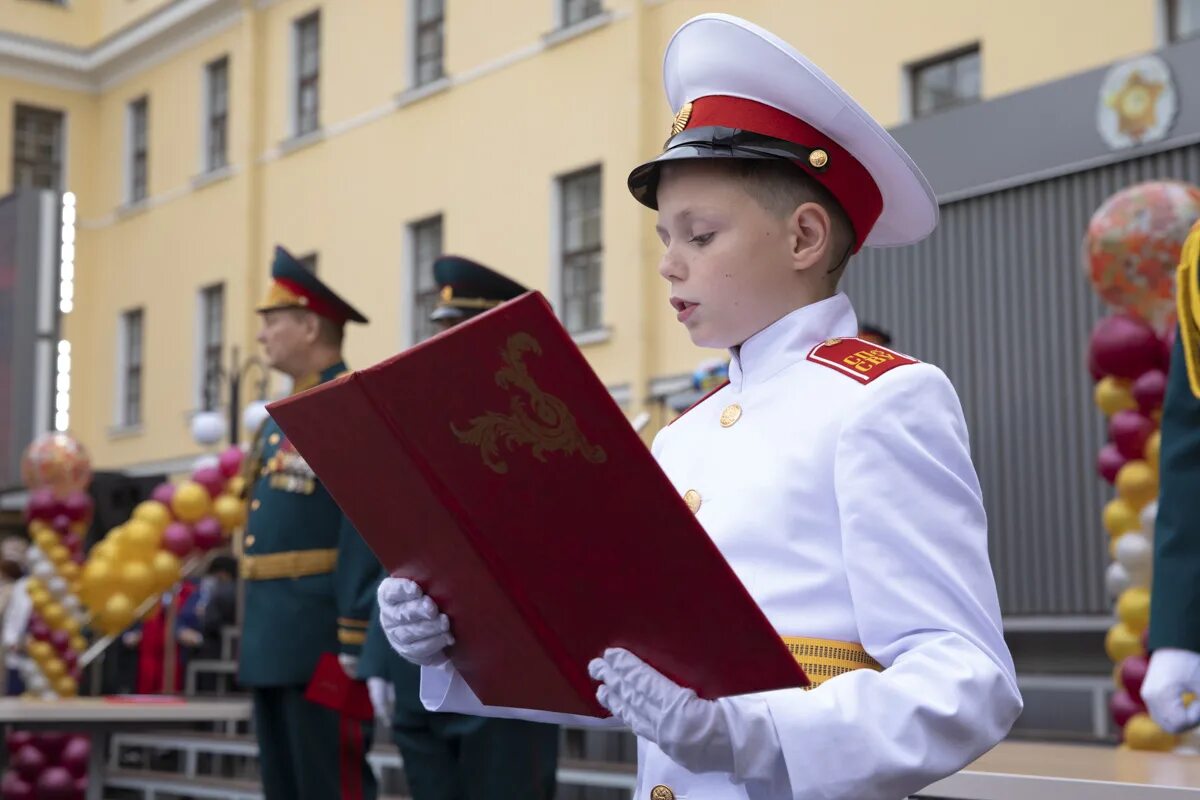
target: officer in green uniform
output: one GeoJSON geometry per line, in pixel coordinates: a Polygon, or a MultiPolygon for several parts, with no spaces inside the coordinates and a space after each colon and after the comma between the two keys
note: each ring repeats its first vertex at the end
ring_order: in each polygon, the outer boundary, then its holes
{"type": "MultiPolygon", "coordinates": [[[[304,699],[306,688],[323,653],[336,653],[343,669],[353,678],[373,608],[380,564],[274,420],[268,419],[256,436],[246,474],[251,509],[241,549],[241,573],[245,583],[245,607],[240,650],[239,681],[252,692],[265,800],[330,800],[376,796],[376,780],[363,755],[370,746],[370,732],[364,725],[361,738],[342,728],[339,713],[304,699]]],[[[267,298],[258,308],[262,325],[258,338],[270,366],[293,378],[297,392],[334,378],[347,371],[340,353],[345,322],[366,323],[365,317],[340,298],[282,248],[276,250],[267,298]]]]}
{"type": "MultiPolygon", "coordinates": [[[[390,647],[379,623],[378,610],[374,610],[359,674],[370,681],[372,699],[380,716],[390,715],[394,738],[400,750],[413,800],[551,800],[555,791],[559,730],[557,726],[514,720],[485,718],[426,711],[419,698],[420,668],[401,659],[390,647]]],[[[447,329],[528,290],[523,286],[475,262],[460,257],[446,256],[434,261],[434,276],[441,290],[440,301],[430,318],[447,329]]]]}
{"type": "Polygon", "coordinates": [[[1177,299],[1179,326],[1171,358],[1167,390],[1162,413],[1160,455],[1160,489],[1155,530],[1155,549],[1149,641],[1152,657],[1140,694],[1153,718],[1166,730],[1175,733],[1200,725],[1200,701],[1186,702],[1185,694],[1200,696],[1200,227],[1196,227],[1185,242],[1177,275],[1177,299]]]}

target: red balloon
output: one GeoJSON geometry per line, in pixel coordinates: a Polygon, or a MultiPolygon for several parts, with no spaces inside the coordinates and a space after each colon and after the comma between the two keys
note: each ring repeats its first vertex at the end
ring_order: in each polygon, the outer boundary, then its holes
{"type": "Polygon", "coordinates": [[[241,448],[235,445],[228,448],[221,453],[219,457],[219,468],[222,475],[226,478],[232,478],[237,475],[240,471],[243,459],[243,452],[241,448]]]}
{"type": "Polygon", "coordinates": [[[69,734],[62,732],[46,732],[35,734],[33,745],[38,748],[50,763],[56,763],[70,738],[69,734]]]}
{"type": "Polygon", "coordinates": [[[1144,654],[1127,657],[1120,665],[1120,678],[1126,692],[1133,698],[1141,702],[1140,690],[1148,668],[1149,660],[1144,654]]]}
{"type": "Polygon", "coordinates": [[[215,497],[220,494],[224,487],[226,482],[226,478],[217,467],[203,467],[195,471],[192,476],[192,480],[204,487],[211,497],[215,497]]]}
{"type": "Polygon", "coordinates": [[[63,537],[62,543],[70,550],[73,555],[81,555],[84,544],[84,538],[78,533],[72,532],[63,537]]]}
{"type": "Polygon", "coordinates": [[[37,797],[41,800],[74,800],[75,794],[75,779],[66,768],[59,766],[51,766],[44,770],[38,778],[36,783],[37,797]]]}
{"type": "Polygon", "coordinates": [[[84,736],[72,736],[62,752],[60,763],[76,778],[82,778],[86,780],[91,745],[89,737],[84,736]]]}
{"type": "Polygon", "coordinates": [[[1122,689],[1114,693],[1110,700],[1110,710],[1114,723],[1119,727],[1123,729],[1130,718],[1138,713],[1143,713],[1147,711],[1140,701],[1135,699],[1126,690],[1122,689]]]}
{"type": "Polygon", "coordinates": [[[223,535],[219,521],[214,517],[208,516],[195,523],[193,530],[195,547],[203,552],[218,546],[223,542],[223,535]]]}
{"type": "Polygon", "coordinates": [[[195,545],[193,533],[190,526],[181,522],[171,522],[164,531],[162,545],[164,549],[181,559],[186,557],[192,550],[195,545]]]}
{"type": "Polygon", "coordinates": [[[1161,341],[1151,326],[1126,315],[1119,314],[1103,318],[1094,326],[1089,345],[1089,357],[1100,371],[1120,378],[1135,379],[1147,370],[1161,366],[1161,341]]]}
{"type": "Polygon", "coordinates": [[[1110,421],[1109,432],[1111,441],[1126,459],[1143,459],[1146,443],[1156,427],[1153,421],[1138,411],[1123,410],[1116,413],[1110,421]]]}
{"type": "Polygon", "coordinates": [[[85,800],[88,789],[88,778],[86,776],[76,778],[75,783],[75,794],[76,800],[85,800]]]}
{"type": "Polygon", "coordinates": [[[47,758],[34,742],[19,748],[12,761],[12,766],[23,779],[30,782],[35,781],[47,764],[47,758]]]}
{"type": "Polygon", "coordinates": [[[71,520],[67,514],[60,513],[55,515],[51,523],[54,530],[61,536],[65,536],[70,532],[71,520]]]}
{"type": "Polygon", "coordinates": [[[6,736],[6,745],[10,754],[14,754],[23,747],[33,742],[33,732],[22,730],[10,730],[6,736]]]}
{"type": "Polygon", "coordinates": [[[73,522],[82,522],[91,518],[94,508],[94,504],[91,497],[85,492],[81,491],[76,491],[69,494],[64,503],[64,512],[73,522]]]}
{"type": "Polygon", "coordinates": [[[3,779],[0,783],[0,796],[5,800],[35,800],[34,789],[33,785],[22,779],[17,772],[11,770],[6,772],[3,779]]]}
{"type": "Polygon", "coordinates": [[[71,650],[67,650],[60,653],[61,657],[68,671],[73,672],[76,666],[77,666],[79,654],[75,651],[71,650]]]}
{"type": "Polygon", "coordinates": [[[1100,450],[1097,461],[1097,470],[1101,477],[1110,484],[1114,484],[1119,471],[1129,460],[1120,452],[1114,444],[1108,443],[1100,450]]]}
{"type": "Polygon", "coordinates": [[[48,488],[39,488],[30,492],[26,510],[26,517],[31,520],[35,519],[48,521],[53,519],[59,512],[59,504],[52,490],[48,488]]]}
{"type": "Polygon", "coordinates": [[[156,487],[152,492],[151,499],[157,501],[170,508],[174,494],[175,488],[173,484],[169,482],[164,482],[156,487]]]}
{"type": "Polygon", "coordinates": [[[36,640],[41,641],[49,641],[52,632],[47,624],[39,618],[35,618],[30,621],[28,629],[29,635],[36,640]]]}
{"type": "Polygon", "coordinates": [[[63,630],[58,630],[50,632],[49,641],[51,644],[60,655],[68,650],[70,645],[70,634],[63,630]]]}
{"type": "Polygon", "coordinates": [[[1162,407],[1167,385],[1166,374],[1160,369],[1155,368],[1143,373],[1134,383],[1132,387],[1132,393],[1142,413],[1148,416],[1162,407]]]}

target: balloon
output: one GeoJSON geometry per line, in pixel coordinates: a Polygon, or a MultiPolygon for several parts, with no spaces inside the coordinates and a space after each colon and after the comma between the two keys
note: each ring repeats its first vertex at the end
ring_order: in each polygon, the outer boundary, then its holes
{"type": "Polygon", "coordinates": [[[51,520],[51,529],[60,536],[65,536],[70,530],[72,522],[70,518],[64,513],[59,513],[51,520]]]}
{"type": "Polygon", "coordinates": [[[30,520],[44,521],[49,522],[59,513],[59,503],[52,490],[48,488],[35,488],[30,492],[26,508],[26,517],[30,520]]]}
{"type": "Polygon", "coordinates": [[[1122,455],[1129,459],[1140,459],[1144,453],[1147,442],[1156,427],[1154,421],[1137,411],[1120,411],[1111,418],[1109,426],[1110,438],[1122,455]]]}
{"type": "Polygon", "coordinates": [[[205,488],[210,498],[215,498],[223,489],[226,481],[225,477],[217,466],[212,466],[198,469],[193,473],[192,480],[196,483],[205,488]]]}
{"type": "Polygon", "coordinates": [[[132,519],[124,525],[124,534],[121,544],[122,551],[130,556],[139,560],[148,559],[162,547],[163,529],[158,528],[147,522],[139,519],[132,519]]]}
{"type": "Polygon", "coordinates": [[[170,508],[176,487],[171,482],[164,482],[155,487],[151,495],[151,499],[162,504],[167,507],[170,508]]]}
{"type": "Polygon", "coordinates": [[[34,735],[34,745],[39,748],[45,757],[52,763],[57,761],[70,738],[68,734],[55,731],[38,733],[34,735]]]}
{"type": "Polygon", "coordinates": [[[1143,507],[1139,513],[1140,528],[1140,532],[1150,540],[1152,541],[1154,536],[1157,514],[1158,504],[1158,500],[1152,500],[1143,507]]]}
{"type": "Polygon", "coordinates": [[[1123,623],[1118,622],[1110,628],[1106,636],[1105,643],[1106,653],[1111,661],[1118,663],[1131,656],[1144,654],[1139,635],[1130,629],[1123,623]]]}
{"type": "Polygon", "coordinates": [[[1150,569],[1152,564],[1153,550],[1151,543],[1146,537],[1139,533],[1127,533],[1114,540],[1114,557],[1116,561],[1124,566],[1131,576],[1135,576],[1139,573],[1150,569]]]}
{"type": "Polygon", "coordinates": [[[85,736],[72,736],[64,748],[60,760],[63,766],[76,778],[86,777],[91,747],[89,738],[85,736]]]}
{"type": "Polygon", "coordinates": [[[65,633],[69,638],[81,632],[82,625],[76,614],[79,608],[78,601],[73,598],[66,598],[67,601],[74,601],[74,607],[68,607],[64,600],[64,607],[69,612],[59,628],[59,632],[65,633]]]}
{"type": "Polygon", "coordinates": [[[1127,570],[1120,563],[1111,563],[1106,570],[1105,581],[1106,589],[1109,596],[1114,598],[1118,596],[1132,585],[1132,580],[1127,570]]]}
{"type": "Polygon", "coordinates": [[[26,781],[35,780],[45,767],[47,762],[46,756],[42,752],[33,742],[17,751],[11,763],[12,768],[26,781]]]}
{"type": "Polygon", "coordinates": [[[29,731],[10,729],[6,735],[5,743],[10,755],[15,753],[22,747],[33,742],[33,734],[29,731]]]}
{"type": "Polygon", "coordinates": [[[104,625],[106,633],[118,633],[128,628],[134,619],[136,609],[134,604],[126,594],[121,593],[112,595],[107,601],[100,616],[100,621],[104,625]]]}
{"type": "Polygon", "coordinates": [[[71,642],[70,642],[72,650],[82,654],[88,649],[88,642],[84,636],[76,634],[71,637],[71,642]]]}
{"type": "Polygon", "coordinates": [[[194,440],[202,446],[211,446],[219,442],[225,433],[225,421],[220,413],[213,411],[200,411],[193,415],[191,422],[191,433],[194,440]]]}
{"type": "Polygon", "coordinates": [[[67,671],[65,663],[60,659],[55,657],[42,664],[42,671],[48,681],[52,683],[65,675],[67,671]]]}
{"type": "Polygon", "coordinates": [[[258,400],[250,403],[245,407],[243,414],[243,429],[253,434],[257,432],[270,416],[265,401],[258,400]]]}
{"type": "Polygon", "coordinates": [[[66,593],[72,593],[70,584],[79,578],[80,570],[78,563],[71,561],[60,566],[59,571],[60,575],[66,586],[66,593]]]}
{"type": "Polygon", "coordinates": [[[10,770],[4,774],[3,779],[0,783],[0,796],[5,800],[35,800],[34,788],[32,784],[26,781],[15,771],[10,770]]]}
{"type": "Polygon", "coordinates": [[[1132,389],[1132,395],[1143,414],[1148,415],[1162,407],[1167,385],[1166,374],[1160,369],[1151,369],[1139,376],[1134,383],[1132,389]]]}
{"type": "Polygon", "coordinates": [[[1132,695],[1123,688],[1115,692],[1110,699],[1110,712],[1114,722],[1119,728],[1123,728],[1134,715],[1146,711],[1145,707],[1137,697],[1132,695]]]}
{"type": "Polygon", "coordinates": [[[238,474],[241,468],[244,455],[242,449],[238,446],[234,445],[227,448],[219,455],[219,468],[222,474],[226,478],[232,478],[238,474]]]}
{"type": "Polygon", "coordinates": [[[148,500],[139,504],[132,513],[132,519],[143,521],[159,531],[165,528],[172,520],[172,515],[169,507],[165,504],[156,500],[148,500]]]}
{"type": "Polygon", "coordinates": [[[186,557],[194,547],[194,540],[191,527],[184,523],[174,522],[167,526],[163,536],[162,546],[164,550],[180,558],[186,557]]]}
{"type": "Polygon", "coordinates": [[[76,491],[68,495],[63,504],[63,512],[74,522],[84,522],[91,519],[94,511],[94,503],[91,497],[84,491],[76,491]]]}
{"type": "Polygon", "coordinates": [[[192,466],[193,473],[199,470],[213,468],[219,468],[219,459],[217,455],[206,453],[196,458],[192,466]]]}
{"type": "Polygon", "coordinates": [[[1200,191],[1187,183],[1161,180],[1135,184],[1110,196],[1092,216],[1086,232],[1084,246],[1086,273],[1100,297],[1112,307],[1124,310],[1163,330],[1174,320],[1174,274],[1183,244],[1192,225],[1200,216],[1200,191]]]}
{"type": "Polygon", "coordinates": [[[26,649],[30,657],[39,664],[44,663],[54,656],[54,650],[52,645],[48,641],[36,640],[32,642],[29,642],[26,649]]]}
{"type": "Polygon", "coordinates": [[[86,798],[88,790],[88,777],[86,776],[75,779],[75,784],[76,800],[81,800],[82,798],[86,798]]]}
{"type": "Polygon", "coordinates": [[[42,551],[47,551],[59,543],[60,538],[52,529],[41,529],[32,535],[32,539],[36,547],[42,551]]]}
{"type": "Polygon", "coordinates": [[[207,551],[220,545],[223,539],[221,526],[215,517],[206,517],[196,522],[193,528],[194,541],[197,549],[201,551],[207,551]]]}
{"type": "Polygon", "coordinates": [[[1157,472],[1159,468],[1160,464],[1161,431],[1157,430],[1149,436],[1144,452],[1144,460],[1157,472]]]}
{"type": "Polygon", "coordinates": [[[1130,460],[1121,454],[1114,444],[1108,443],[1101,448],[1097,460],[1097,472],[1105,481],[1111,484],[1115,482],[1119,470],[1130,460]]]}
{"type": "Polygon", "coordinates": [[[1124,740],[1133,750],[1154,751],[1169,751],[1175,747],[1176,738],[1162,729],[1145,713],[1137,713],[1129,719],[1124,728],[1124,740]]]}
{"type": "Polygon", "coordinates": [[[72,697],[77,695],[78,691],[78,685],[75,679],[69,674],[65,674],[53,682],[53,688],[56,693],[63,697],[72,697]]]}
{"type": "Polygon", "coordinates": [[[151,569],[154,575],[156,585],[160,590],[164,590],[180,580],[182,569],[179,558],[164,549],[154,555],[151,564],[151,569]]]}
{"type": "Polygon", "coordinates": [[[52,602],[45,607],[41,613],[47,625],[52,629],[58,630],[62,625],[66,617],[66,611],[60,604],[52,602]]]}
{"type": "Polygon", "coordinates": [[[1158,495],[1158,479],[1154,471],[1146,462],[1139,460],[1127,462],[1118,474],[1116,484],[1117,494],[1132,507],[1140,510],[1158,495]]]}
{"type": "Polygon", "coordinates": [[[243,498],[245,495],[245,480],[240,474],[230,479],[226,488],[226,493],[236,498],[243,498]]]}
{"type": "Polygon", "coordinates": [[[90,560],[99,560],[116,561],[120,560],[120,553],[118,547],[118,538],[112,538],[118,529],[114,529],[106,538],[92,547],[88,555],[90,560]]]}
{"type": "Polygon", "coordinates": [[[1120,664],[1120,674],[1122,685],[1130,697],[1140,700],[1140,689],[1145,677],[1149,661],[1147,657],[1139,655],[1127,658],[1120,664]]]}
{"type": "Polygon", "coordinates": [[[41,800],[74,800],[75,794],[75,780],[65,767],[55,765],[45,769],[38,778],[36,784],[37,797],[41,800]]]}
{"type": "Polygon", "coordinates": [[[1099,320],[1093,329],[1089,344],[1090,357],[1094,359],[1097,366],[1107,376],[1132,381],[1148,370],[1161,367],[1161,342],[1153,329],[1144,323],[1124,315],[1114,315],[1099,320]]]}
{"type": "Polygon", "coordinates": [[[33,672],[25,680],[27,690],[33,694],[40,695],[48,688],[48,683],[45,677],[39,672],[33,672]]]}
{"type": "Polygon", "coordinates": [[[137,603],[147,597],[155,590],[156,582],[154,574],[147,563],[140,561],[131,561],[121,565],[119,572],[121,590],[137,603]]]}
{"type": "Polygon", "coordinates": [[[1129,629],[1139,634],[1147,629],[1150,615],[1150,591],[1140,586],[1128,589],[1119,596],[1116,609],[1118,617],[1129,629]]]}
{"type": "Polygon", "coordinates": [[[56,598],[61,598],[67,591],[67,581],[62,577],[57,575],[47,580],[46,587],[49,593],[56,598]]]}
{"type": "Polygon", "coordinates": [[[112,590],[116,587],[117,579],[117,571],[112,562],[105,559],[91,559],[86,565],[81,576],[81,594],[85,602],[90,606],[102,605],[112,590]]]}
{"type": "Polygon", "coordinates": [[[195,522],[207,515],[211,504],[211,499],[206,489],[201,485],[191,481],[184,481],[176,488],[171,507],[178,519],[185,522],[195,522]]]}
{"type": "Polygon", "coordinates": [[[56,544],[47,551],[46,556],[54,565],[59,566],[68,562],[71,558],[71,554],[68,548],[61,544],[56,544]]]}
{"type": "Polygon", "coordinates": [[[228,534],[244,525],[246,518],[245,503],[237,498],[227,494],[222,494],[214,501],[214,514],[219,522],[223,533],[228,534]]]}
{"type": "Polygon", "coordinates": [[[51,636],[51,631],[48,625],[40,619],[30,621],[28,629],[29,636],[36,641],[48,641],[51,636]]]}
{"type": "Polygon", "coordinates": [[[77,441],[65,433],[51,432],[37,437],[28,447],[22,457],[21,472],[23,483],[31,488],[49,488],[58,498],[65,498],[73,492],[85,489],[91,480],[91,464],[86,449],[77,441]]]}

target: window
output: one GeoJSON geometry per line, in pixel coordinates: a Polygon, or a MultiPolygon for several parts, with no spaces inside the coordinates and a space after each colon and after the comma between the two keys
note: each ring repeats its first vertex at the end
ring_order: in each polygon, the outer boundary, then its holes
{"type": "Polygon", "coordinates": [[[600,14],[603,10],[601,0],[560,0],[561,27],[570,27],[592,17],[600,14]]]}
{"type": "Polygon", "coordinates": [[[439,329],[429,318],[439,302],[439,289],[433,276],[433,263],[442,254],[443,240],[443,224],[441,215],[409,225],[410,250],[410,263],[412,267],[412,341],[416,343],[432,336],[439,329]]]}
{"type": "Polygon", "coordinates": [[[414,63],[413,67],[414,85],[419,86],[435,81],[444,76],[443,56],[444,52],[444,28],[445,6],[444,0],[413,0],[415,15],[414,63]]]}
{"type": "Polygon", "coordinates": [[[26,188],[61,190],[62,181],[63,117],[61,113],[18,104],[15,109],[13,139],[13,189],[26,188]]]}
{"type": "Polygon", "coordinates": [[[148,98],[144,97],[130,103],[128,107],[128,128],[129,156],[127,201],[132,204],[144,200],[147,195],[148,171],[148,98]]]}
{"type": "Polygon", "coordinates": [[[225,167],[228,163],[228,118],[229,96],[229,62],[226,56],[207,65],[205,71],[206,114],[205,139],[205,170],[211,172],[225,167]]]}
{"type": "Polygon", "coordinates": [[[1200,0],[1166,0],[1167,28],[1169,41],[1178,41],[1194,37],[1200,33],[1200,0]]]}
{"type": "Polygon", "coordinates": [[[312,274],[317,274],[318,266],[318,254],[314,252],[301,257],[296,258],[297,262],[307,271],[312,274]]]}
{"type": "Polygon", "coordinates": [[[978,45],[911,67],[912,117],[921,117],[942,110],[976,102],[981,98],[980,52],[978,45]]]}
{"type": "Polygon", "coordinates": [[[143,322],[144,316],[142,308],[124,312],[121,319],[120,354],[120,402],[118,420],[119,426],[128,427],[140,425],[142,421],[143,322]]]}
{"type": "Polygon", "coordinates": [[[201,334],[200,338],[201,378],[201,409],[207,411],[215,410],[220,404],[220,386],[223,352],[224,284],[217,284],[203,289],[200,294],[201,334]]]}
{"type": "Polygon", "coordinates": [[[294,22],[296,79],[294,134],[300,136],[316,131],[319,126],[320,27],[320,17],[318,11],[294,22]]]}
{"type": "Polygon", "coordinates": [[[572,334],[597,330],[602,327],[601,310],[602,268],[601,191],[601,169],[597,167],[560,178],[561,225],[560,229],[561,253],[561,305],[563,322],[572,334]]]}

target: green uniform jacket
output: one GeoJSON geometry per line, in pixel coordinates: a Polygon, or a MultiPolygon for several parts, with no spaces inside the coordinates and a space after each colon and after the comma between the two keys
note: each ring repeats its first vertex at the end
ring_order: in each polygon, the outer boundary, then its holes
{"type": "MultiPolygon", "coordinates": [[[[239,680],[247,688],[307,684],[322,653],[333,652],[358,656],[365,640],[380,570],[377,559],[273,420],[268,420],[259,432],[249,462],[250,513],[242,548],[242,573],[245,580],[245,610],[239,662],[239,680]]],[[[299,389],[327,381],[345,372],[345,364],[336,364],[299,389]]]]}

